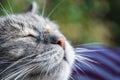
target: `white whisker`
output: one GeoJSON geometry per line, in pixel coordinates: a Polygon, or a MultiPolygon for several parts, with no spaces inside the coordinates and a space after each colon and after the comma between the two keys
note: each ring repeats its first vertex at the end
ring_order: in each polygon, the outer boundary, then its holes
{"type": "Polygon", "coordinates": [[[34,66],[30,68],[32,69],[30,69],[23,75],[21,80],[25,80],[24,79],[28,74],[31,74],[29,73],[33,71],[33,70],[38,68],[38,69],[40,68],[36,65],[32,65],[34,66]]]}
{"type": "Polygon", "coordinates": [[[19,70],[17,70],[13,72],[6,76],[1,79],[4,80],[9,80],[13,77],[19,74],[20,73],[22,72],[19,70]]]}
{"type": "Polygon", "coordinates": [[[61,4],[61,2],[62,4],[64,0],[61,0],[60,3],[57,4],[51,11],[48,15],[47,17],[49,18],[54,12],[61,4]]]}
{"type": "Polygon", "coordinates": [[[43,18],[44,17],[46,5],[47,4],[47,0],[44,0],[44,3],[42,13],[43,18]]]}
{"type": "Polygon", "coordinates": [[[12,14],[14,13],[13,10],[12,5],[11,5],[9,0],[7,0],[8,5],[12,14]]]}
{"type": "Polygon", "coordinates": [[[0,5],[2,9],[1,9],[7,16],[8,14],[8,13],[4,6],[0,3],[0,5]]]}
{"type": "Polygon", "coordinates": [[[1,74],[5,72],[6,71],[20,62],[22,61],[20,60],[23,60],[29,57],[31,57],[35,55],[36,54],[31,54],[33,55],[30,55],[19,60],[15,62],[9,66],[4,70],[0,73],[1,74]]]}
{"type": "Polygon", "coordinates": [[[86,61],[95,63],[99,63],[85,56],[77,55],[76,53],[75,57],[76,59],[83,62],[86,61]]]}
{"type": "Polygon", "coordinates": [[[92,50],[84,48],[77,48],[76,47],[75,52],[91,52],[100,51],[98,50],[92,50]]]}
{"type": "Polygon", "coordinates": [[[5,79],[6,80],[10,80],[14,78],[16,78],[13,80],[16,80],[22,76],[22,75],[26,74],[27,70],[30,70],[28,69],[32,67],[31,66],[27,66],[27,67],[28,68],[24,67],[13,72],[3,78],[3,80],[5,79]]]}
{"type": "Polygon", "coordinates": [[[26,77],[29,74],[30,71],[32,71],[35,67],[34,66],[31,66],[29,65],[29,67],[26,70],[22,70],[22,74],[19,75],[15,78],[15,80],[19,79],[21,77],[24,79],[24,77],[26,77]],[[23,77],[23,76],[25,76],[23,77]]]}
{"type": "Polygon", "coordinates": [[[50,67],[48,64],[45,75],[46,79],[49,71],[49,67],[50,67]]]}
{"type": "MultiPolygon", "coordinates": [[[[75,67],[83,73],[85,74],[84,70],[81,69],[79,64],[75,63],[75,65],[74,63],[75,67]]],[[[80,72],[75,71],[78,73],[80,72]]]]}
{"type": "Polygon", "coordinates": [[[11,21],[13,21],[9,15],[5,7],[0,3],[1,9],[4,13],[10,20],[11,21]]]}
{"type": "Polygon", "coordinates": [[[84,57],[81,59],[81,56],[78,57],[78,55],[75,59],[79,62],[82,63],[87,66],[91,69],[93,69],[92,64],[91,66],[91,62],[97,63],[97,62],[88,58],[84,57]]]}
{"type": "Polygon", "coordinates": [[[70,75],[70,80],[73,79],[71,80],[76,80],[71,76],[70,75]]]}

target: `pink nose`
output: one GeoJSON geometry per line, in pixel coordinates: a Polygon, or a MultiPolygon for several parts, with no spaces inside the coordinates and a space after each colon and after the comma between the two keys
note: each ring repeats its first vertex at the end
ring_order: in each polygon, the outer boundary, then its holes
{"type": "Polygon", "coordinates": [[[65,48],[65,40],[63,38],[59,38],[58,40],[57,38],[57,44],[61,46],[63,48],[65,48]]]}

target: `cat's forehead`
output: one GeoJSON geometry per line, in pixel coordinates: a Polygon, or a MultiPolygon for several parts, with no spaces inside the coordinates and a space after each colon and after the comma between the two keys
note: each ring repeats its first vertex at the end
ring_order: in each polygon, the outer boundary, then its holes
{"type": "Polygon", "coordinates": [[[31,25],[35,26],[39,28],[47,28],[51,30],[52,29],[58,29],[58,26],[47,18],[45,18],[42,16],[37,14],[25,13],[23,14],[9,15],[4,16],[0,18],[0,20],[2,23],[3,24],[7,25],[4,23],[12,24],[10,23],[15,24],[19,24],[23,25],[28,24],[26,25],[31,25]]]}

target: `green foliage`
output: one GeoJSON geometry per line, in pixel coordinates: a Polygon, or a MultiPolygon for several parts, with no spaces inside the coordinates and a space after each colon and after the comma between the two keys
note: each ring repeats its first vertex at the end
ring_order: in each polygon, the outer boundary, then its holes
{"type": "MultiPolygon", "coordinates": [[[[46,6],[45,9],[45,14],[46,18],[55,7],[57,5],[56,9],[53,12],[50,17],[51,20],[55,20],[61,27],[60,28],[67,37],[74,45],[77,44],[87,43],[94,42],[100,42],[108,44],[111,44],[120,45],[120,40],[119,36],[120,32],[119,33],[120,26],[119,28],[120,22],[120,21],[118,17],[120,12],[120,4],[119,6],[120,0],[114,0],[116,1],[108,0],[62,0],[47,0],[46,6]]],[[[24,12],[30,4],[33,1],[37,1],[37,2],[39,5],[40,9],[40,13],[42,13],[42,11],[45,0],[0,0],[1,3],[7,11],[9,14],[10,12],[12,13],[10,6],[12,7],[14,13],[24,12]]],[[[1,9],[1,13],[0,14],[3,15],[3,11],[1,9]]],[[[0,7],[2,8],[2,6],[0,7]]]]}

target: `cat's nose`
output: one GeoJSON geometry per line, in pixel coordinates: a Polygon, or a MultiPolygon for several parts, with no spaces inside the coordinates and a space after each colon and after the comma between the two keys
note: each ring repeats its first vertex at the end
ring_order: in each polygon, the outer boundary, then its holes
{"type": "Polygon", "coordinates": [[[63,38],[58,38],[56,42],[56,43],[62,47],[63,48],[65,48],[65,39],[63,38]]]}

